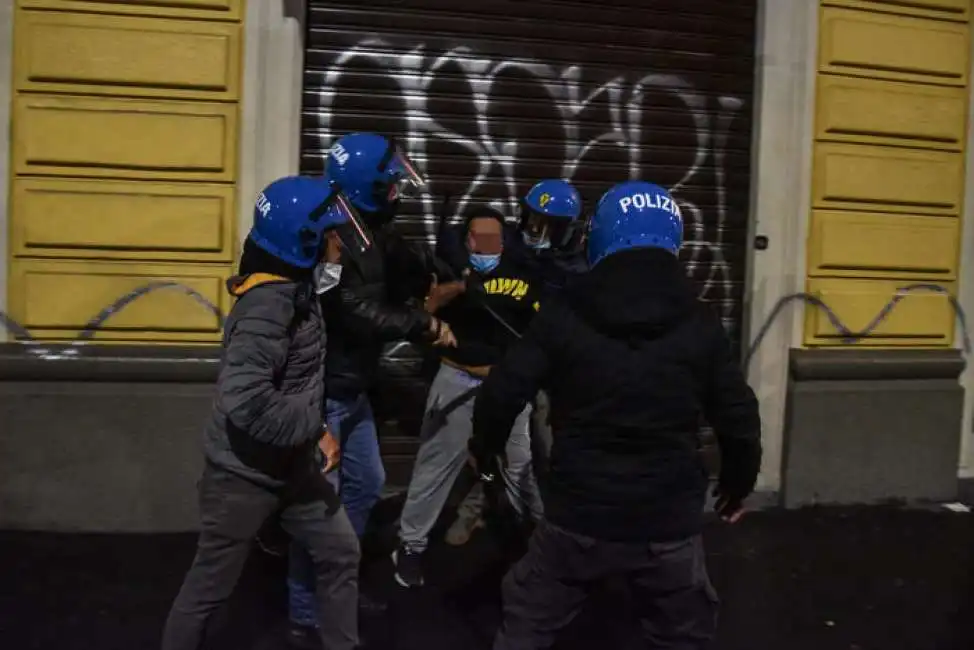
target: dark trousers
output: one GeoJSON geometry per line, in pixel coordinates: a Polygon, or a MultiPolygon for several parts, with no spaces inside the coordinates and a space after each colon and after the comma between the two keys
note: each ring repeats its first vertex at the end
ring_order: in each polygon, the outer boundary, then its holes
{"type": "Polygon", "coordinates": [[[162,650],[199,650],[205,641],[208,624],[214,611],[229,598],[239,578],[253,540],[264,521],[278,512],[283,528],[310,552],[314,567],[321,640],[328,650],[352,650],[358,643],[357,619],[359,544],[354,531],[332,488],[320,474],[311,474],[302,482],[277,491],[261,487],[208,464],[199,483],[201,528],[196,556],[172,607],[164,630],[162,650]]]}
{"type": "MultiPolygon", "coordinates": [[[[385,481],[385,471],[382,461],[373,412],[367,395],[361,394],[344,400],[326,399],[328,429],[341,440],[341,458],[339,470],[329,474],[330,484],[340,486],[343,505],[353,528],[360,538],[364,535],[369,516],[374,505],[379,501],[385,481]]],[[[301,543],[292,542],[289,552],[288,595],[290,620],[297,624],[317,627],[319,609],[314,598],[315,580],[311,559],[301,543]]]]}
{"type": "Polygon", "coordinates": [[[602,541],[572,533],[547,522],[541,522],[532,536],[527,554],[509,571],[503,582],[503,623],[494,643],[493,650],[536,650],[550,647],[555,641],[558,632],[567,626],[580,610],[591,588],[607,578],[620,576],[626,579],[638,614],[647,649],[698,650],[709,647],[716,630],[718,600],[707,575],[702,540],[699,535],[680,541],[661,543],[623,543],[602,541]]]}

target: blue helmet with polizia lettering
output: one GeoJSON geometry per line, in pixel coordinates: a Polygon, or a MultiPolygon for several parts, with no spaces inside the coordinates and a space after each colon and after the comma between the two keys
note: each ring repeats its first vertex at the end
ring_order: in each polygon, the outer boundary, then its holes
{"type": "Polygon", "coordinates": [[[646,181],[629,181],[615,185],[603,195],[590,222],[587,243],[587,254],[589,265],[593,266],[606,257],[620,251],[637,248],[660,248],[676,255],[683,244],[683,219],[678,205],[666,189],[646,181]]]}
{"type": "Polygon", "coordinates": [[[259,193],[255,204],[253,225],[248,236],[259,248],[290,265],[304,269],[313,268],[323,256],[325,232],[335,230],[345,248],[353,254],[363,251],[372,245],[370,233],[336,183],[315,178],[300,176],[287,176],[272,182],[259,193]]]}
{"type": "Polygon", "coordinates": [[[537,182],[521,200],[520,227],[525,244],[533,248],[546,248],[550,246],[561,249],[569,245],[580,222],[582,211],[582,200],[577,190],[569,182],[559,179],[550,179],[537,182]]]}
{"type": "Polygon", "coordinates": [[[392,213],[401,198],[421,193],[426,188],[426,181],[395,139],[374,133],[349,133],[336,141],[328,151],[326,175],[341,186],[343,192],[357,209],[364,213],[392,213]]]}

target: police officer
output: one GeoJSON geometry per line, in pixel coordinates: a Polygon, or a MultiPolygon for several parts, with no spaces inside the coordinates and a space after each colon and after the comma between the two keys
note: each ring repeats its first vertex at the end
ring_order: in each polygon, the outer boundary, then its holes
{"type": "Polygon", "coordinates": [[[696,295],[677,257],[684,236],[680,208],[665,189],[646,182],[630,181],[613,187],[600,199],[590,226],[586,252],[591,270],[543,306],[524,336],[484,381],[475,404],[471,453],[486,480],[493,477],[513,421],[541,387],[549,390],[554,438],[551,467],[545,486],[545,518],[534,531],[526,555],[510,570],[503,582],[504,619],[493,649],[510,650],[550,647],[557,633],[581,608],[591,587],[612,575],[627,578],[648,647],[704,648],[715,635],[718,600],[706,572],[700,532],[708,480],[696,447],[701,415],[713,426],[723,455],[715,509],[726,522],[740,519],[743,499],[752,491],[761,462],[759,404],[735,361],[718,317],[696,295]]]}
{"type": "Polygon", "coordinates": [[[322,474],[329,448],[322,412],[325,323],[316,296],[334,290],[336,277],[372,244],[366,230],[338,189],[312,177],[280,178],[259,193],[251,229],[243,248],[238,275],[228,281],[228,290],[235,299],[224,330],[223,351],[212,412],[204,431],[205,468],[199,483],[201,528],[196,555],[167,619],[162,642],[163,650],[200,650],[216,609],[228,600],[238,580],[254,536],[266,518],[278,513],[287,531],[313,551],[314,561],[309,560],[312,589],[317,585],[318,611],[328,615],[315,640],[329,648],[349,650],[358,646],[357,611],[359,545],[349,520],[322,474]]]}
{"type": "MultiPolygon", "coordinates": [[[[406,278],[429,279],[440,271],[433,254],[424,247],[409,245],[394,229],[393,222],[403,198],[423,191],[426,183],[410,159],[394,140],[374,133],[351,133],[337,140],[328,152],[326,180],[334,181],[365,221],[373,236],[373,246],[344,270],[337,289],[323,296],[322,306],[328,320],[328,335],[326,376],[326,413],[329,430],[339,438],[341,451],[339,472],[340,497],[356,534],[363,536],[371,509],[379,499],[385,479],[373,413],[368,396],[376,378],[381,352],[387,343],[398,340],[441,346],[456,345],[450,326],[423,309],[422,305],[408,304],[404,298],[413,292],[406,278]]],[[[317,648],[317,626],[310,558],[302,548],[292,547],[289,557],[289,642],[294,646],[317,648]]],[[[459,290],[449,282],[436,284],[435,292],[459,290]]],[[[382,604],[362,598],[367,610],[381,609],[382,604]]]]}
{"type": "Polygon", "coordinates": [[[562,289],[571,277],[586,270],[587,265],[579,247],[582,231],[582,200],[577,190],[569,182],[558,179],[546,179],[535,184],[521,200],[517,228],[520,235],[520,246],[512,248],[530,261],[544,280],[548,291],[562,289]]]}
{"type": "MultiPolygon", "coordinates": [[[[571,279],[587,270],[588,265],[580,245],[584,228],[581,197],[575,187],[566,181],[558,179],[547,179],[539,182],[530,189],[521,202],[519,229],[523,245],[521,251],[543,282],[546,296],[563,289],[571,279]]],[[[535,398],[531,422],[532,459],[537,477],[542,477],[547,473],[552,440],[549,419],[549,398],[542,390],[535,398]]]]}

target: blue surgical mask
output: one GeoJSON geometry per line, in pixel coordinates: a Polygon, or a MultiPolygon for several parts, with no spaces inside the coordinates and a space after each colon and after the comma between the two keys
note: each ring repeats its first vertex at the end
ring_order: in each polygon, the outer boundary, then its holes
{"type": "Polygon", "coordinates": [[[469,257],[470,263],[472,268],[481,274],[487,274],[494,270],[499,265],[501,254],[483,254],[471,253],[469,257]]]}

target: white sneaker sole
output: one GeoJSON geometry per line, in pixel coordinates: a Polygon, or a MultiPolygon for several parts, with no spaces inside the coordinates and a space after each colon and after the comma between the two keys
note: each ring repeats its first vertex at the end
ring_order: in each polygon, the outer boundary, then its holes
{"type": "Polygon", "coordinates": [[[261,539],[258,536],[255,540],[256,544],[261,551],[268,555],[275,557],[284,557],[286,553],[281,551],[276,550],[270,546],[265,545],[261,539]]]}

